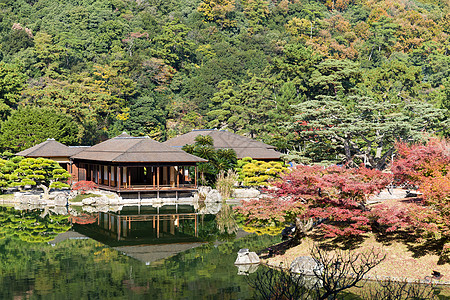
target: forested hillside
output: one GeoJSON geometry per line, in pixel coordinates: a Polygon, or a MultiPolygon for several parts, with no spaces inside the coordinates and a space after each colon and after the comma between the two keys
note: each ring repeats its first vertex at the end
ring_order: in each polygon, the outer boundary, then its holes
{"type": "Polygon", "coordinates": [[[2,120],[0,148],[15,152],[51,136],[67,144],[92,144],[125,131],[135,135],[147,135],[161,141],[196,128],[226,129],[253,137],[274,145],[291,157],[303,162],[334,162],[351,161],[381,168],[391,157],[395,140],[416,140],[425,133],[446,135],[450,105],[450,18],[449,1],[425,0],[181,0],[0,0],[0,115],[2,120]]]}

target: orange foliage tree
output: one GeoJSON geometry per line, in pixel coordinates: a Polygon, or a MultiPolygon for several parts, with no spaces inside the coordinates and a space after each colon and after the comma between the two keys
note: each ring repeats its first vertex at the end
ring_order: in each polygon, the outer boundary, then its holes
{"type": "Polygon", "coordinates": [[[422,201],[416,205],[412,203],[407,210],[407,216],[409,225],[420,232],[426,234],[430,234],[436,238],[441,239],[445,242],[450,239],[450,145],[449,141],[436,139],[432,139],[425,145],[418,144],[408,145],[404,143],[397,144],[398,155],[392,166],[392,171],[397,179],[404,182],[406,181],[417,186],[419,191],[423,193],[423,197],[422,201]]]}

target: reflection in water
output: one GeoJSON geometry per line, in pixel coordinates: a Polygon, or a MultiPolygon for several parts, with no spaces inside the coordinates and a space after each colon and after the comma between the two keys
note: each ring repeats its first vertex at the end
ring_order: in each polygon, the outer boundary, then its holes
{"type": "Polygon", "coordinates": [[[232,208],[230,205],[224,204],[226,205],[222,205],[222,208],[216,216],[217,225],[218,229],[221,233],[235,234],[239,228],[235,219],[234,213],[232,208]]]}
{"type": "Polygon", "coordinates": [[[68,221],[68,216],[52,214],[48,209],[42,211],[38,210],[26,211],[20,211],[10,207],[0,207],[0,238],[4,239],[8,237],[17,238],[23,241],[36,243],[49,241],[51,240],[60,233],[66,232],[71,227],[68,221]]]}
{"type": "MultiPolygon", "coordinates": [[[[115,249],[120,252],[143,262],[148,265],[152,262],[170,257],[176,254],[201,245],[206,242],[199,237],[199,226],[205,229],[205,222],[199,222],[199,213],[195,211],[193,206],[185,205],[168,205],[159,207],[146,206],[132,207],[124,207],[120,212],[99,212],[94,216],[83,217],[80,223],[80,218],[72,218],[74,224],[73,228],[77,231],[115,249]],[[90,223],[85,221],[90,219],[90,223]]],[[[215,221],[213,219],[208,222],[215,221]]]]}
{"type": "Polygon", "coordinates": [[[71,217],[73,229],[56,236],[55,231],[69,228],[68,216],[56,216],[51,213],[44,217],[45,222],[39,219],[42,211],[25,211],[21,212],[3,208],[9,220],[1,224],[24,224],[33,219],[30,228],[43,227],[40,235],[52,239],[47,243],[26,243],[15,234],[4,235],[4,239],[0,241],[0,299],[110,299],[171,299],[214,298],[218,295],[225,299],[251,298],[252,292],[233,264],[238,250],[245,247],[257,251],[274,242],[277,238],[262,236],[248,236],[232,241],[231,236],[240,237],[244,235],[242,231],[237,231],[235,235],[221,234],[218,228],[218,217],[209,214],[203,215],[191,206],[173,205],[157,207],[125,207],[119,212],[96,213],[88,215],[78,213],[76,217],[71,217]]]}
{"type": "Polygon", "coordinates": [[[156,244],[198,241],[199,216],[192,206],[184,205],[169,205],[155,208],[150,206],[130,207],[126,207],[118,212],[97,212],[91,222],[79,222],[78,219],[72,218],[75,230],[111,246],[120,246],[143,244],[156,244]]]}

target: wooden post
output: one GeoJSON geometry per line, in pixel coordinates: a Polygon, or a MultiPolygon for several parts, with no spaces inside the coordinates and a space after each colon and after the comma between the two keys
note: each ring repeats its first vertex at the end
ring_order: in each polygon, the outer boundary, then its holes
{"type": "Polygon", "coordinates": [[[94,166],[93,165],[89,165],[90,171],[90,177],[91,181],[95,181],[93,179],[93,172],[94,174],[93,169],[94,166]]]}
{"type": "Polygon", "coordinates": [[[176,180],[177,180],[176,184],[177,188],[179,188],[180,178],[180,166],[177,166],[177,176],[176,180]]]}
{"type": "Polygon", "coordinates": [[[122,180],[122,170],[120,166],[118,166],[118,190],[120,191],[122,180]]]}
{"type": "Polygon", "coordinates": [[[197,184],[198,176],[197,172],[198,174],[198,168],[199,167],[195,166],[195,180],[194,185],[196,189],[198,185],[197,184]]]}
{"type": "Polygon", "coordinates": [[[109,166],[107,167],[108,175],[108,186],[111,187],[111,166],[109,166]]]}
{"type": "Polygon", "coordinates": [[[157,189],[159,192],[160,186],[160,168],[158,165],[157,170],[157,189]]]}
{"type": "Polygon", "coordinates": [[[130,167],[127,168],[127,172],[128,174],[127,173],[128,180],[128,187],[132,188],[131,187],[131,176],[130,167]]]}
{"type": "Polygon", "coordinates": [[[153,183],[153,189],[155,189],[156,185],[156,174],[155,169],[156,168],[152,167],[152,171],[153,183]]]}
{"type": "Polygon", "coordinates": [[[100,165],[97,165],[97,183],[99,186],[100,182],[100,165]]]}

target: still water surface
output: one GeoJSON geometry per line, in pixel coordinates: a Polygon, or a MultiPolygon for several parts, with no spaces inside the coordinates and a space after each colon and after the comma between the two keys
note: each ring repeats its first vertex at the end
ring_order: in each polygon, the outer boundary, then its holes
{"type": "Polygon", "coordinates": [[[124,207],[120,211],[87,214],[74,212],[64,215],[45,210],[20,211],[9,207],[0,207],[0,253],[1,257],[0,284],[0,299],[252,299],[253,292],[246,282],[245,276],[238,274],[238,268],[233,264],[239,248],[248,248],[256,252],[278,241],[280,237],[249,235],[239,230],[233,234],[223,229],[232,225],[221,223],[230,221],[222,215],[202,214],[191,206],[172,206],[157,207],[124,207]]]}

